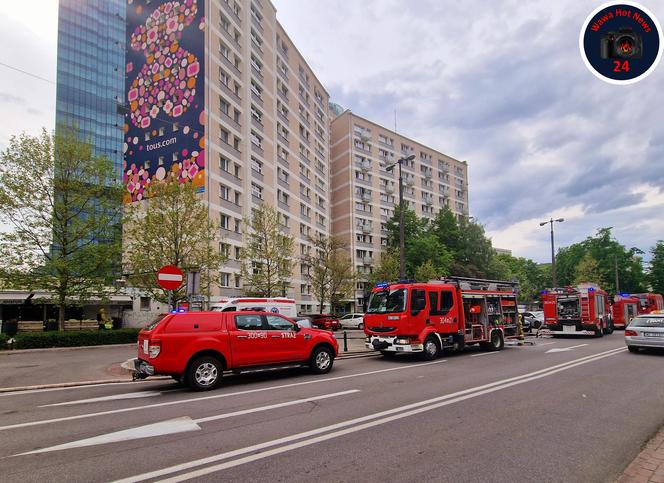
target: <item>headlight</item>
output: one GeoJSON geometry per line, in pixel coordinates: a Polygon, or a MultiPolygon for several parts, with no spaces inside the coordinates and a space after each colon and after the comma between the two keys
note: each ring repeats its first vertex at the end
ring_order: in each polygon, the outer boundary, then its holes
{"type": "Polygon", "coordinates": [[[150,345],[149,348],[149,358],[156,358],[160,353],[160,349],[161,349],[160,345],[150,345]]]}
{"type": "Polygon", "coordinates": [[[402,345],[406,345],[411,343],[411,340],[408,338],[400,337],[402,338],[397,338],[394,343],[397,344],[402,345]]]}

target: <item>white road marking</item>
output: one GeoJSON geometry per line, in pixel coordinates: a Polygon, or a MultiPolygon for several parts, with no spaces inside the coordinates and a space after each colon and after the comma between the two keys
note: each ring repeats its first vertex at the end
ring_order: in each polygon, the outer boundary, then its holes
{"type": "Polygon", "coordinates": [[[536,347],[550,345],[558,343],[556,342],[548,342],[546,343],[536,344],[536,347]]]}
{"type": "Polygon", "coordinates": [[[447,362],[447,360],[440,360],[424,363],[412,364],[384,369],[333,377],[323,378],[318,378],[307,381],[299,382],[229,393],[225,393],[202,397],[185,399],[152,404],[84,414],[66,417],[34,421],[3,426],[0,426],[0,431],[36,426],[66,421],[69,421],[134,411],[190,403],[195,403],[207,400],[250,394],[300,386],[340,380],[395,371],[402,370],[447,362]]]}
{"type": "Polygon", "coordinates": [[[118,394],[114,395],[93,398],[63,402],[39,406],[40,407],[51,407],[71,405],[91,403],[110,401],[116,400],[131,399],[150,397],[158,396],[163,393],[160,391],[138,391],[138,392],[118,394]]]}
{"type": "MultiPolygon", "coordinates": [[[[60,391],[78,389],[97,388],[95,387],[109,386],[136,385],[137,381],[128,381],[126,382],[108,383],[88,384],[73,386],[53,387],[13,391],[0,393],[0,397],[30,394],[46,392],[60,391]]],[[[157,382],[157,379],[152,381],[141,381],[140,384],[146,384],[146,382],[157,382]]]]}
{"type": "Polygon", "coordinates": [[[499,352],[497,351],[495,352],[487,352],[476,354],[471,355],[471,357],[475,357],[482,356],[498,354],[499,352]]]}
{"type": "Polygon", "coordinates": [[[585,343],[587,344],[583,344],[561,348],[554,348],[550,349],[544,353],[554,353],[565,352],[570,351],[576,348],[587,346],[589,344],[585,343]]]}
{"type": "Polygon", "coordinates": [[[142,426],[89,438],[18,454],[13,456],[20,456],[50,452],[63,450],[118,442],[127,441],[131,440],[200,430],[200,426],[194,421],[189,416],[178,418],[142,426]]]}
{"type": "Polygon", "coordinates": [[[13,456],[19,456],[43,453],[104,444],[165,435],[200,430],[199,424],[254,413],[316,401],[361,392],[357,389],[344,391],[316,396],[238,411],[201,418],[193,420],[187,416],[106,434],[45,448],[18,454],[13,456]]]}
{"type": "Polygon", "coordinates": [[[363,430],[465,400],[545,377],[585,364],[624,352],[627,348],[618,348],[573,360],[544,369],[449,394],[338,423],[235,450],[118,480],[114,483],[132,483],[160,477],[243,455],[249,455],[238,459],[175,476],[161,482],[179,482],[247,463],[363,430]],[[290,444],[261,452],[264,449],[280,445],[286,443],[290,444]],[[303,441],[290,443],[302,439],[303,441]]]}

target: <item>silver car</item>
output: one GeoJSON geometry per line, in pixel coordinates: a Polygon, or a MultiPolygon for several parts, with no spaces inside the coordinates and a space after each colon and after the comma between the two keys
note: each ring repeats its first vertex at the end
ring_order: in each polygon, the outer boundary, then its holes
{"type": "Polygon", "coordinates": [[[353,329],[358,329],[362,330],[364,327],[363,318],[364,314],[358,313],[351,313],[343,316],[339,319],[341,324],[342,328],[353,329]]]}
{"type": "Polygon", "coordinates": [[[639,348],[664,348],[664,314],[642,314],[632,319],[632,320],[625,330],[625,342],[630,352],[638,352],[639,348]]]}

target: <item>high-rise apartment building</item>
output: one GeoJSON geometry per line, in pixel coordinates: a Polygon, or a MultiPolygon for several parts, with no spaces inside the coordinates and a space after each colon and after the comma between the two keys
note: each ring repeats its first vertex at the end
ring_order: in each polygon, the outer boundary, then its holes
{"type": "MultiPolygon", "coordinates": [[[[453,158],[352,113],[348,109],[331,122],[331,199],[332,233],[348,242],[354,264],[359,275],[369,273],[380,260],[380,254],[387,244],[386,222],[392,217],[399,202],[398,166],[389,172],[386,168],[400,159],[415,155],[414,160],[402,164],[404,188],[404,205],[421,217],[433,219],[441,208],[446,206],[458,216],[468,216],[468,182],[467,163],[453,158]]],[[[358,282],[355,298],[356,308],[360,309],[364,303],[364,282],[358,282]]]]}
{"type": "Polygon", "coordinates": [[[125,14],[126,0],[59,0],[57,67],[56,111],[56,125],[77,126],[83,138],[91,142],[95,155],[104,155],[115,163],[119,177],[122,163],[123,116],[118,110],[118,103],[122,102],[124,95],[124,64],[125,14]]]}
{"type": "Polygon", "coordinates": [[[127,6],[126,102],[130,108],[125,120],[125,166],[126,202],[141,200],[146,186],[172,172],[182,182],[191,182],[203,192],[212,218],[219,220],[224,241],[219,248],[230,257],[220,273],[219,288],[214,288],[213,299],[243,294],[239,258],[243,240],[244,219],[250,217],[252,208],[262,203],[277,207],[283,229],[295,238],[295,265],[291,286],[285,295],[296,297],[299,311],[313,311],[316,302],[305,276],[308,268],[299,262],[299,257],[310,249],[309,237],[330,234],[329,128],[328,109],[329,95],[277,20],[275,7],[267,0],[182,0],[178,2],[134,0],[127,6]]]}

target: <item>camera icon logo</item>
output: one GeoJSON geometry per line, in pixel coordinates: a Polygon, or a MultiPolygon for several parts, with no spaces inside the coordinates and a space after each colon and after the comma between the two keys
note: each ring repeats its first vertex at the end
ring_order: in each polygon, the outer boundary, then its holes
{"type": "Polygon", "coordinates": [[[587,18],[582,27],[579,39],[579,46],[584,63],[595,76],[608,83],[619,85],[632,84],[646,77],[655,69],[661,57],[664,44],[661,27],[652,13],[640,5],[630,1],[606,3],[593,11],[587,18]]]}

